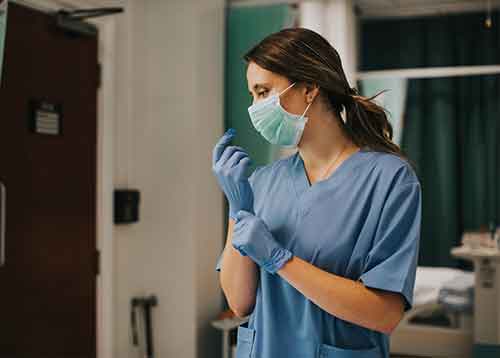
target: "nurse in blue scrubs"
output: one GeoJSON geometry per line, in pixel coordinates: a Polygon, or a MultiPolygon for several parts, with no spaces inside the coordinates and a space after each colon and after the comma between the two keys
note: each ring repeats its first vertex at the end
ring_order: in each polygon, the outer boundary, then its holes
{"type": "Polygon", "coordinates": [[[421,213],[421,186],[413,168],[392,139],[392,128],[383,109],[369,98],[362,97],[348,84],[338,53],[324,38],[311,30],[295,28],[280,31],[267,37],[246,54],[248,87],[253,103],[248,110],[250,119],[258,133],[272,143],[298,149],[295,153],[264,166],[260,166],[248,177],[245,173],[251,161],[245,149],[229,144],[236,133],[231,129],[222,136],[213,149],[213,171],[229,203],[229,221],[227,243],[217,263],[221,286],[231,309],[240,317],[249,315],[249,322],[238,327],[237,358],[356,358],[389,357],[389,336],[412,303],[420,233],[421,213]]]}

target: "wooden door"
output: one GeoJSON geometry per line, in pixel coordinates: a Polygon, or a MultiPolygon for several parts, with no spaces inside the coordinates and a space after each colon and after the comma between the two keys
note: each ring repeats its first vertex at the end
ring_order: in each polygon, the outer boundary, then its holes
{"type": "Polygon", "coordinates": [[[96,108],[98,80],[97,38],[69,36],[56,27],[50,15],[9,2],[3,77],[0,89],[0,180],[5,190],[5,229],[4,244],[5,262],[0,267],[0,357],[69,358],[96,356],[96,140],[97,119],[96,108]]]}

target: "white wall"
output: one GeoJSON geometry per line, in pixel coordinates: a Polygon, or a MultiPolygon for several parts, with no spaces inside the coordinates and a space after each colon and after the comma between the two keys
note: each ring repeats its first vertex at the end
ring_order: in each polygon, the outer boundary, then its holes
{"type": "Polygon", "coordinates": [[[224,0],[129,0],[126,13],[118,22],[119,40],[117,44],[117,118],[115,126],[115,187],[128,186],[141,190],[140,223],[124,226],[115,226],[114,235],[115,271],[115,338],[114,357],[138,357],[138,352],[131,345],[129,304],[132,296],[154,294],[158,296],[159,304],[154,310],[155,352],[157,357],[217,357],[220,349],[220,335],[208,324],[220,311],[222,300],[215,264],[223,243],[223,197],[211,172],[211,149],[223,130],[224,0]]]}

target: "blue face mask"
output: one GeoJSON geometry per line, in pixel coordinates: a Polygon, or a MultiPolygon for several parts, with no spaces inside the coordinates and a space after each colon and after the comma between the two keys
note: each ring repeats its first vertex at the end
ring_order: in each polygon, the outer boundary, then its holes
{"type": "Polygon", "coordinates": [[[4,52],[5,40],[5,36],[7,25],[7,5],[8,1],[6,0],[1,1],[1,0],[0,1],[0,83],[1,85],[2,72],[3,56],[4,52]]]}
{"type": "Polygon", "coordinates": [[[279,97],[295,84],[295,82],[278,94],[275,94],[250,106],[248,110],[252,123],[255,128],[268,142],[285,147],[294,147],[298,145],[307,122],[308,118],[304,116],[312,102],[306,108],[302,115],[298,115],[287,112],[280,104],[279,97]]]}

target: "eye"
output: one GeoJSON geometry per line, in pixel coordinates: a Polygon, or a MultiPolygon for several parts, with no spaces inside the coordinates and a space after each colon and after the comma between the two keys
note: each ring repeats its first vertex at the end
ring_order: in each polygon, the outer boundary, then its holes
{"type": "Polygon", "coordinates": [[[267,90],[263,90],[259,92],[258,91],[257,95],[259,98],[268,94],[269,91],[267,90]]]}

